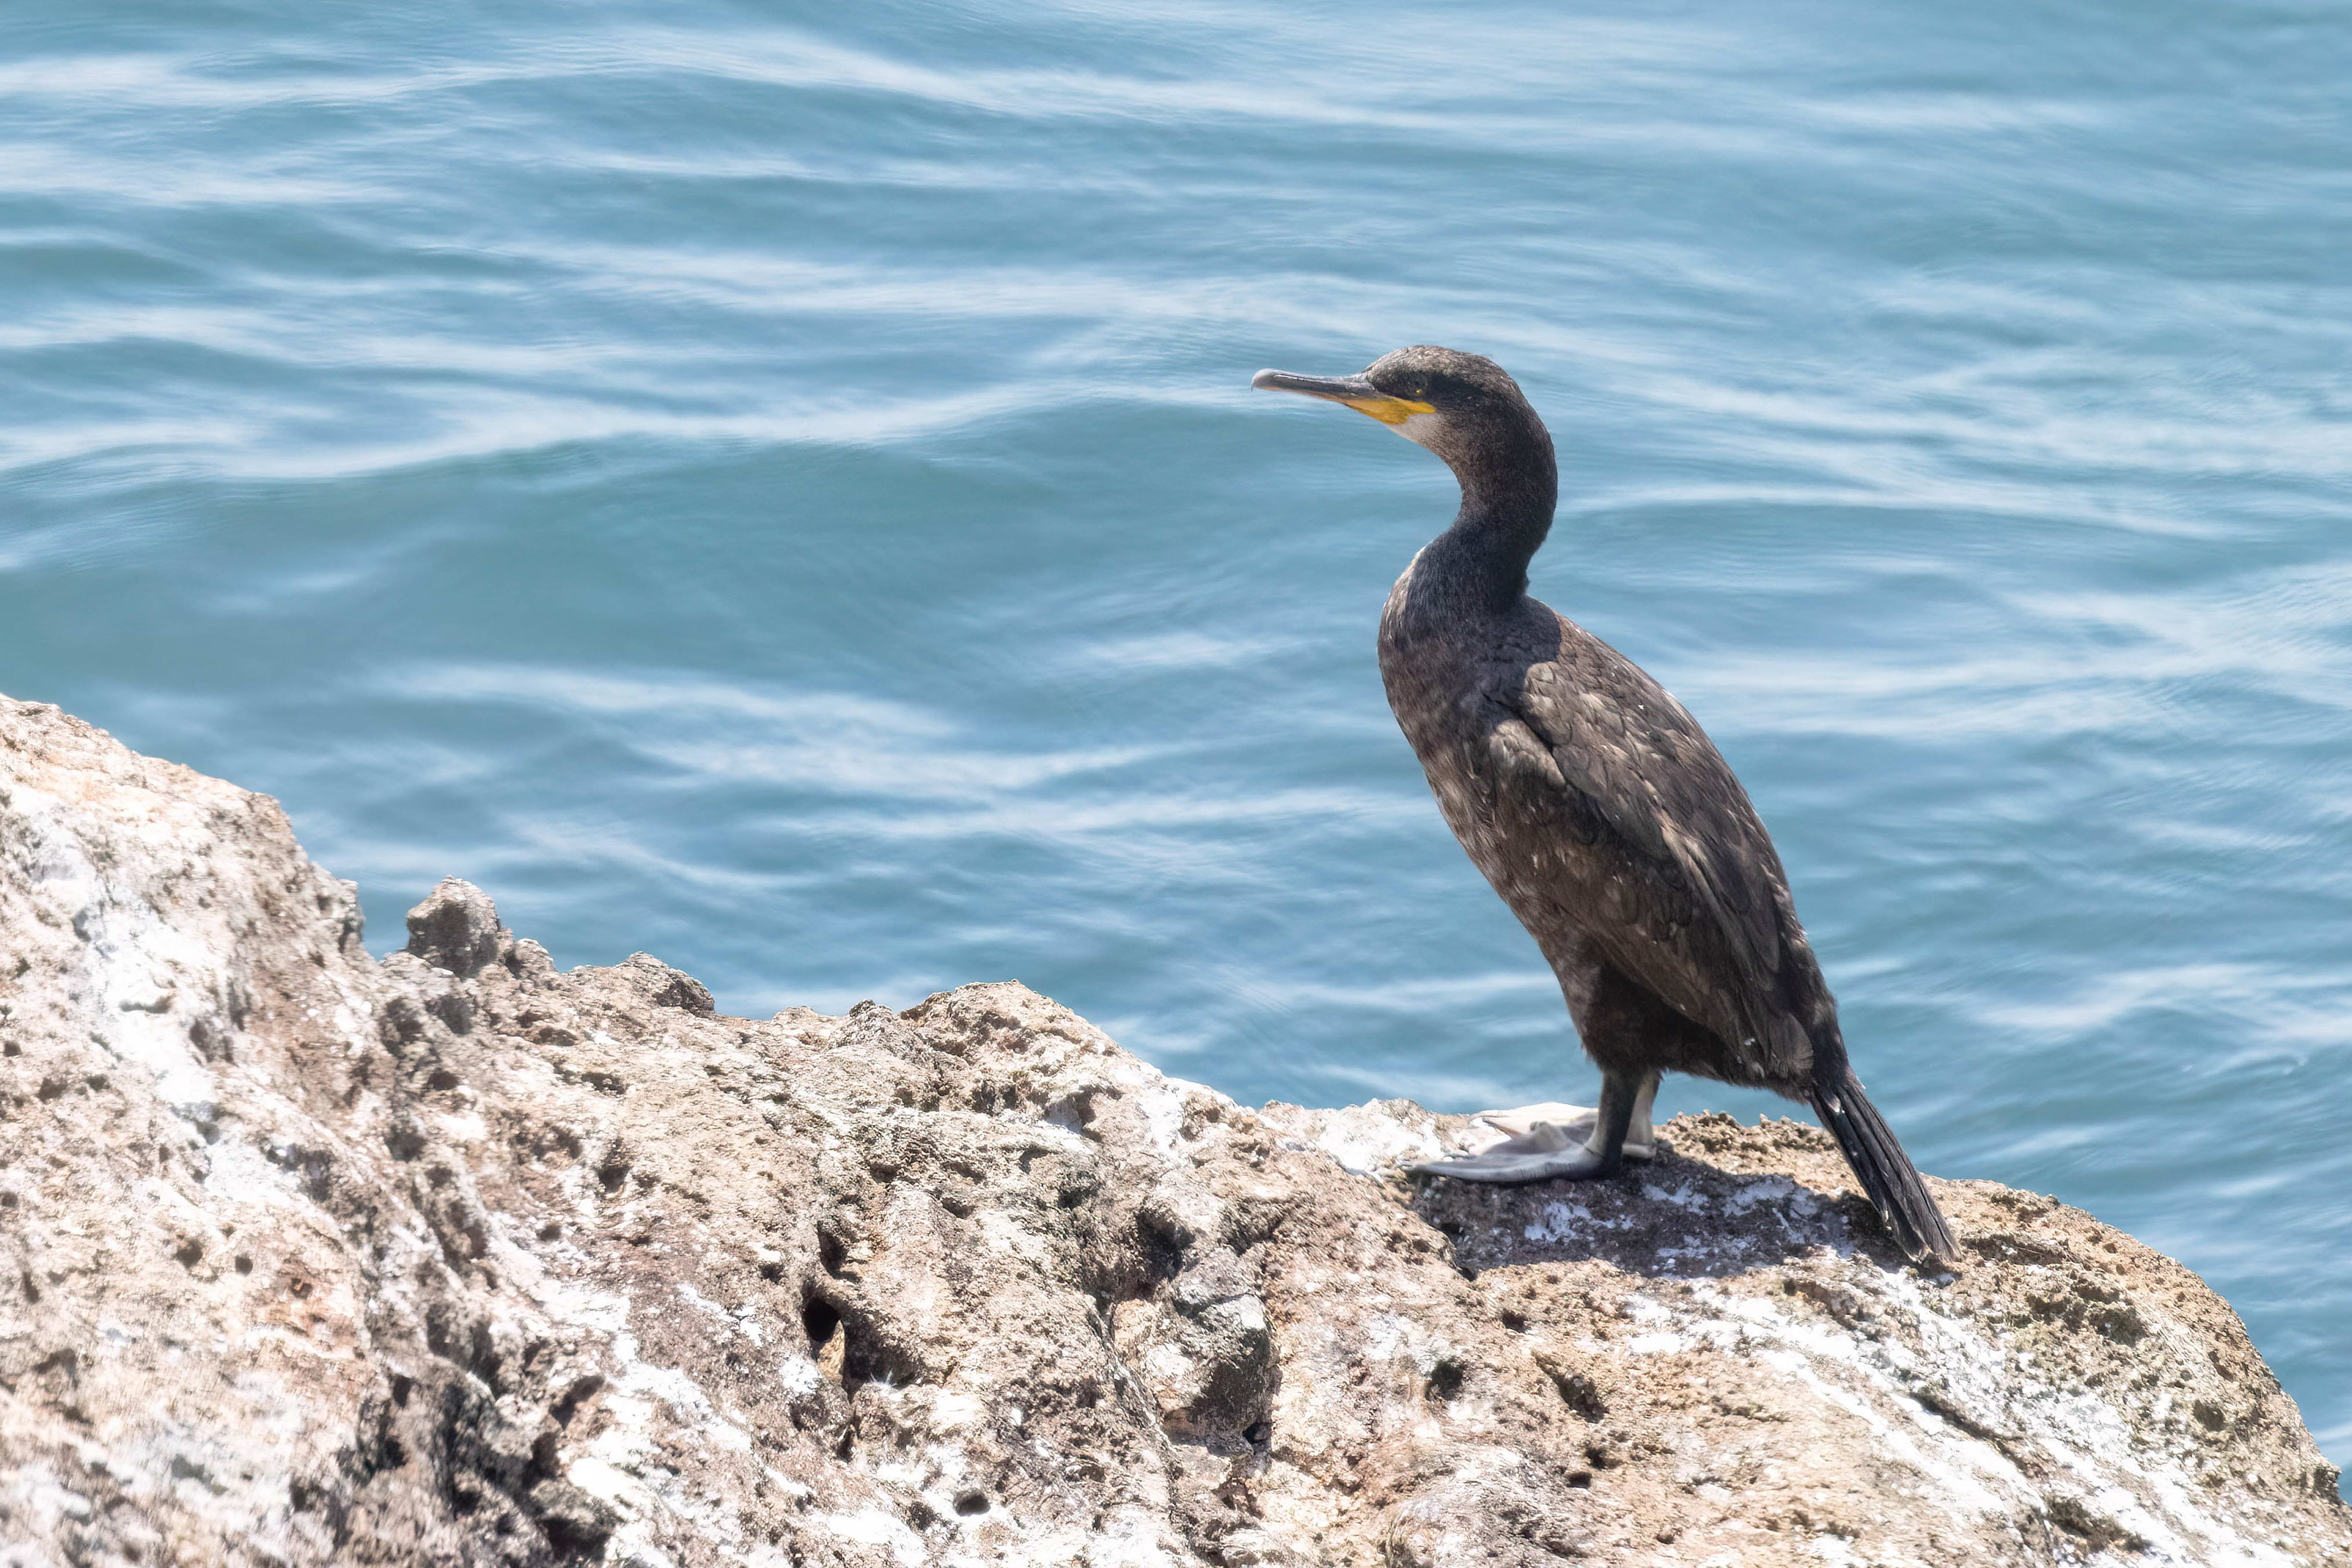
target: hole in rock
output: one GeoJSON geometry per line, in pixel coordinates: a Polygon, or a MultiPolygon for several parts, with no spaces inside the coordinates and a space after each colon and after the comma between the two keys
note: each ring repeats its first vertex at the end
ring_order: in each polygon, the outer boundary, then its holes
{"type": "Polygon", "coordinates": [[[1555,1364],[1540,1362],[1564,1403],[1580,1416],[1590,1423],[1597,1423],[1606,1417],[1610,1410],[1597,1385],[1585,1373],[1555,1364]]]}
{"type": "Polygon", "coordinates": [[[822,1350],[832,1342],[840,1326],[839,1314],[822,1300],[812,1299],[803,1306],[802,1322],[813,1355],[822,1350]]]}
{"type": "Polygon", "coordinates": [[[898,1350],[881,1342],[872,1331],[872,1325],[854,1318],[840,1322],[840,1375],[845,1390],[853,1390],[865,1384],[877,1383],[889,1388],[903,1388],[920,1382],[919,1368],[898,1350]]]}
{"type": "Polygon", "coordinates": [[[559,1424],[568,1426],[584,1403],[594,1396],[604,1386],[604,1380],[601,1374],[588,1373],[577,1379],[552,1408],[551,1415],[559,1424]]]}
{"type": "Polygon", "coordinates": [[[1138,1230],[1147,1282],[1139,1294],[1149,1294],[1152,1287],[1174,1279],[1183,1270],[1185,1252],[1184,1239],[1156,1215],[1146,1214],[1139,1217],[1138,1230]]]}
{"type": "Polygon", "coordinates": [[[989,1500],[983,1493],[976,1490],[968,1490],[958,1495],[954,1502],[954,1510],[960,1516],[971,1517],[988,1512],[990,1505],[989,1500]]]}

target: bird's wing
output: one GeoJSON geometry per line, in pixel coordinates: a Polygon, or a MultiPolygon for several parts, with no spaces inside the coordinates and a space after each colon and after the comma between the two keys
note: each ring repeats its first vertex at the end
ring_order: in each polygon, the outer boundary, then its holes
{"type": "Polygon", "coordinates": [[[1488,740],[1507,769],[1525,774],[1536,747],[1595,821],[1595,850],[1614,858],[1615,908],[1591,931],[1612,962],[1684,1013],[1725,1035],[1734,1050],[1777,1077],[1810,1061],[1810,1039],[1788,1007],[1780,983],[1794,922],[1778,857],[1741,784],[1696,721],[1646,673],[1566,622],[1560,657],[1520,666],[1485,691],[1496,711],[1488,740]]]}

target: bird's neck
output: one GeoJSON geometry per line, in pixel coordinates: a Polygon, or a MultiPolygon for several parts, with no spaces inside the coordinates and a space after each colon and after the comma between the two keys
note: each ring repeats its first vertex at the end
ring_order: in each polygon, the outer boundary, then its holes
{"type": "Polygon", "coordinates": [[[1462,505],[1452,525],[1424,551],[1417,579],[1426,573],[1454,605],[1497,616],[1512,608],[1527,591],[1528,564],[1549,532],[1557,501],[1557,470],[1552,444],[1542,426],[1530,419],[1531,429],[1458,453],[1444,453],[1462,486],[1462,505]]]}

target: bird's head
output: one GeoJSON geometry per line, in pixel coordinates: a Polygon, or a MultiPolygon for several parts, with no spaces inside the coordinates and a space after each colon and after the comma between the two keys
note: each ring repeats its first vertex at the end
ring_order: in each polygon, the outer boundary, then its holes
{"type": "Polygon", "coordinates": [[[1385,354],[1356,376],[1317,377],[1264,369],[1252,377],[1254,388],[1291,392],[1345,404],[1436,453],[1458,471],[1502,459],[1531,439],[1541,444],[1548,467],[1549,441],[1538,416],[1513,379],[1492,361],[1477,354],[1419,344],[1385,354]]]}

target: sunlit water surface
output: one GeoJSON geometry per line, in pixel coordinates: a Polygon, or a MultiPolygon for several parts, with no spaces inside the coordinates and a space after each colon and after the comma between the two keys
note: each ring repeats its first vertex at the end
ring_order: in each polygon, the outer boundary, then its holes
{"type": "MultiPolygon", "coordinates": [[[[1257,366],[1340,372],[1411,341],[1487,351],[1517,374],[1559,438],[1566,499],[1535,588],[1658,674],[1710,727],[1774,828],[1867,1079],[1923,1166],[2057,1193],[2190,1263],[2230,1297],[2337,1459],[2352,1458],[2352,978],[2347,978],[2352,434],[2352,11],[2314,4],[1425,5],[1369,0],[1204,5],[245,4],[19,0],[1,74],[0,690],[62,703],[136,745],[280,796],[315,856],[362,884],[379,949],[436,878],[468,876],[568,964],[652,950],[749,1015],[1019,976],[1165,1067],[1241,1096],[1328,1103],[1403,1093],[1451,1109],[1585,1094],[1591,1082],[1536,952],[1450,841],[1381,700],[1370,637],[1388,583],[1453,505],[1435,461],[1342,410],[1246,392],[1257,366]]],[[[1681,1082],[1671,1104],[1779,1110],[1778,1101],[1681,1082]]]]}

